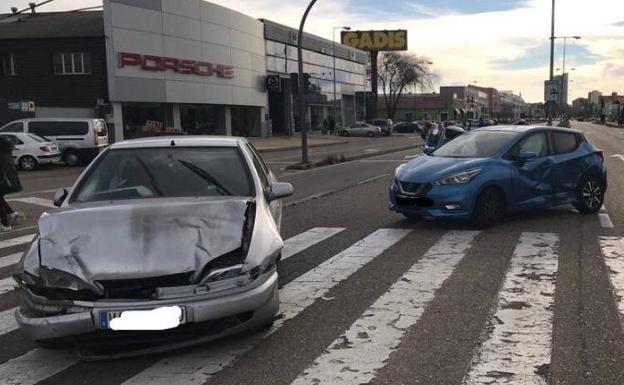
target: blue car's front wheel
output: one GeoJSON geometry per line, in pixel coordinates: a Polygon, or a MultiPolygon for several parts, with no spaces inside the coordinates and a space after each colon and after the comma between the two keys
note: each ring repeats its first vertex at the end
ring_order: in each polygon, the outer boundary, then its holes
{"type": "Polygon", "coordinates": [[[490,187],[485,190],[478,196],[473,213],[473,219],[476,225],[481,228],[487,228],[491,227],[500,219],[503,214],[504,208],[504,198],[502,192],[498,189],[494,187],[490,187]]]}
{"type": "Polygon", "coordinates": [[[604,190],[604,183],[598,178],[594,176],[584,176],[579,183],[576,190],[576,201],[573,206],[581,213],[586,214],[595,214],[600,210],[603,204],[605,191],[604,190]]]}

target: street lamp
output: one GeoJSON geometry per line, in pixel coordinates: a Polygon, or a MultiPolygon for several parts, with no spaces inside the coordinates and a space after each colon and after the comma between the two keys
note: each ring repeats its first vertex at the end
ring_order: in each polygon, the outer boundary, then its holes
{"type": "Polygon", "coordinates": [[[348,31],[352,28],[348,26],[339,26],[337,27],[333,27],[332,33],[333,49],[333,104],[332,102],[333,108],[333,120],[335,125],[337,123],[336,108],[337,101],[336,78],[336,47],[335,34],[336,30],[343,30],[348,31]]]}
{"type": "Polygon", "coordinates": [[[565,36],[553,37],[553,39],[562,39],[564,40],[563,51],[563,57],[562,70],[562,74],[565,74],[565,65],[566,53],[566,49],[567,39],[573,39],[577,40],[581,39],[581,36],[580,36],[574,35],[576,36],[565,36]]]}
{"type": "Polygon", "coordinates": [[[303,30],[308,15],[312,7],[313,7],[317,0],[311,0],[306,9],[301,19],[297,37],[297,47],[298,69],[298,93],[297,97],[298,117],[301,133],[302,163],[308,163],[308,149],[307,136],[306,117],[307,107],[304,98],[304,90],[303,61],[303,30]]]}

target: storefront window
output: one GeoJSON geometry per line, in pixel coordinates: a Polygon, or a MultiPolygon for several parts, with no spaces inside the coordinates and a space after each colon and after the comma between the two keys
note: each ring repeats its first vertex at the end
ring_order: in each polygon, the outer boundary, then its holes
{"type": "Polygon", "coordinates": [[[261,136],[260,120],[261,116],[259,107],[233,106],[232,105],[231,109],[232,135],[244,137],[253,136],[261,136]]]}
{"type": "Polygon", "coordinates": [[[192,135],[225,135],[224,124],[219,124],[220,115],[223,114],[223,106],[215,105],[180,105],[180,117],[182,129],[185,134],[192,135]]]}
{"type": "Polygon", "coordinates": [[[161,135],[166,134],[165,119],[165,112],[162,104],[132,104],[123,104],[123,116],[124,138],[134,138],[161,135]]]}

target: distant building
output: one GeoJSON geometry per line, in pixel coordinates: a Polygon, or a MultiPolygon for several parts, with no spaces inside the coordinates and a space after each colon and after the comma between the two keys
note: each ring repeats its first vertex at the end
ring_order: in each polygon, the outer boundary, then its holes
{"type": "Polygon", "coordinates": [[[604,114],[607,120],[617,121],[624,107],[624,95],[618,95],[617,92],[613,92],[610,96],[602,96],[602,100],[604,104],[602,107],[602,114],[604,114]]]}
{"type": "Polygon", "coordinates": [[[497,118],[501,111],[501,99],[497,89],[490,87],[484,87],[470,86],[476,88],[481,91],[488,95],[488,104],[489,116],[493,118],[497,118]]]}
{"type": "Polygon", "coordinates": [[[567,73],[562,74],[564,75],[559,75],[555,76],[555,80],[559,82],[559,88],[560,92],[559,97],[559,104],[560,108],[564,109],[568,104],[568,88],[569,74],[567,73]]]}
{"type": "Polygon", "coordinates": [[[584,117],[590,117],[592,114],[593,107],[588,98],[579,97],[573,100],[572,104],[573,112],[575,116],[584,117]]]}
{"type": "MultiPolygon", "coordinates": [[[[465,116],[465,111],[462,112],[463,100],[452,95],[432,94],[403,94],[400,98],[397,104],[394,120],[399,121],[411,121],[425,119],[437,121],[462,120],[462,116],[465,116]]],[[[387,116],[385,103],[378,103],[378,116],[387,116]]]]}
{"type": "Polygon", "coordinates": [[[593,105],[598,106],[600,105],[600,101],[602,94],[600,91],[595,90],[588,93],[588,98],[589,102],[593,105]]]}
{"type": "Polygon", "coordinates": [[[525,109],[525,103],[521,95],[516,95],[510,90],[506,90],[498,92],[501,100],[501,107],[500,118],[504,119],[515,120],[519,120],[522,116],[522,114],[525,109]]]}
{"type": "Polygon", "coordinates": [[[463,119],[478,119],[482,117],[489,117],[489,103],[488,94],[480,90],[479,87],[468,85],[470,86],[440,86],[440,95],[448,99],[448,98],[459,99],[460,111],[464,112],[463,119]]]}

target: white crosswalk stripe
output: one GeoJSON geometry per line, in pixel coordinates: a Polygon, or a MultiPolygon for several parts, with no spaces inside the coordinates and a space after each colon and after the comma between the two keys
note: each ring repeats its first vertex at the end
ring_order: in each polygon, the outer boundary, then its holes
{"type": "Polygon", "coordinates": [[[27,244],[31,242],[34,237],[34,234],[28,234],[26,235],[17,237],[4,240],[0,241],[0,250],[3,249],[11,247],[16,246],[27,244]]]}
{"type": "Polygon", "coordinates": [[[7,277],[9,278],[1,279],[0,282],[0,295],[3,294],[13,291],[16,285],[16,284],[15,280],[11,277],[7,277]]]}
{"type": "Polygon", "coordinates": [[[78,361],[76,356],[62,351],[38,349],[35,349],[23,355],[10,360],[0,365],[0,378],[3,385],[33,385],[77,363],[78,361]]]}
{"type": "Polygon", "coordinates": [[[527,385],[547,384],[545,375],[550,364],[555,283],[558,264],[557,258],[559,239],[556,234],[546,233],[523,233],[512,257],[511,266],[505,277],[497,302],[495,314],[491,319],[492,329],[477,353],[470,369],[463,382],[464,385],[502,384],[527,385]]]}
{"type": "Polygon", "coordinates": [[[6,201],[13,202],[17,202],[35,205],[38,206],[46,207],[51,208],[56,208],[56,206],[54,205],[52,200],[36,197],[21,197],[19,198],[15,198],[9,199],[6,201]]]}
{"type": "Polygon", "coordinates": [[[23,253],[19,252],[2,257],[0,257],[0,268],[11,266],[19,262],[19,260],[21,257],[23,253]]]}
{"type": "Polygon", "coordinates": [[[193,353],[173,356],[164,359],[125,382],[124,385],[132,384],[171,385],[201,384],[213,375],[232,363],[243,353],[257,345],[266,337],[283,326],[285,322],[295,317],[318,299],[324,296],[330,289],[348,278],[357,271],[407,235],[412,230],[400,229],[380,229],[292,281],[280,289],[280,304],[282,315],[270,330],[245,339],[235,340],[223,345],[215,345],[207,349],[202,349],[193,353]]]}
{"type": "Polygon", "coordinates": [[[609,271],[609,277],[616,301],[621,320],[624,324],[624,237],[605,237],[600,237],[600,245],[604,259],[609,271]]]}
{"type": "Polygon", "coordinates": [[[13,331],[17,329],[18,327],[14,314],[15,314],[16,308],[13,308],[0,312],[0,335],[2,335],[13,331]]]}
{"type": "Polygon", "coordinates": [[[345,230],[345,228],[316,227],[292,237],[284,241],[284,245],[281,259],[284,260],[310,247],[335,235],[345,230]]]}
{"type": "Polygon", "coordinates": [[[464,232],[454,231],[446,234],[419,260],[384,294],[356,320],[346,332],[332,343],[323,354],[292,383],[297,385],[310,384],[346,384],[367,383],[374,379],[376,370],[382,368],[392,352],[397,348],[404,333],[419,320],[427,305],[434,298],[435,293],[452,273],[457,265],[465,255],[478,233],[470,231],[464,232]]]}

